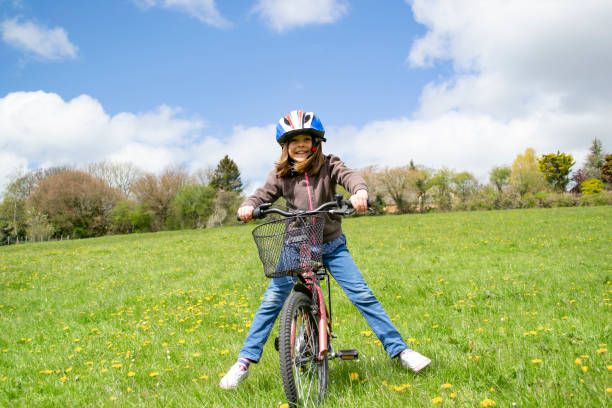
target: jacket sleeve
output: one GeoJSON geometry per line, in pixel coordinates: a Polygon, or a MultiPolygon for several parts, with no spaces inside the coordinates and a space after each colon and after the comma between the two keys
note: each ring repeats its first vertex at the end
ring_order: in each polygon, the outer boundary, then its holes
{"type": "Polygon", "coordinates": [[[345,166],[345,164],[341,161],[339,157],[330,154],[329,159],[330,174],[333,181],[342,186],[350,193],[353,194],[362,189],[367,190],[367,184],[361,175],[356,171],[345,166]]]}
{"type": "Polygon", "coordinates": [[[239,206],[242,207],[248,205],[255,207],[263,203],[272,203],[276,201],[282,194],[281,185],[280,179],[276,175],[274,170],[269,173],[269,174],[263,187],[261,187],[258,189],[239,206]]]}

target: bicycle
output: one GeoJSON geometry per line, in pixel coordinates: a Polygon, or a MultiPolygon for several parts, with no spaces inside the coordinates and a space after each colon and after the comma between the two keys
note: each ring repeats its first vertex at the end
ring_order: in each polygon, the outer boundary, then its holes
{"type": "Polygon", "coordinates": [[[253,218],[261,219],[270,214],[279,214],[285,218],[269,221],[258,226],[252,232],[266,276],[272,278],[288,276],[297,277],[295,284],[281,311],[278,336],[275,340],[275,347],[279,354],[281,375],[285,394],[290,405],[317,405],[324,399],[329,383],[329,360],[337,358],[341,360],[358,360],[359,352],[355,349],[335,351],[331,345],[332,339],[336,337],[332,330],[332,309],[329,273],[322,262],[323,232],[325,219],[321,214],[349,215],[355,211],[350,202],[342,199],[342,195],[335,195],[335,201],[325,203],[313,210],[285,211],[268,203],[262,204],[253,211],[253,218]],[[327,280],[327,305],[320,282],[327,280]]]}

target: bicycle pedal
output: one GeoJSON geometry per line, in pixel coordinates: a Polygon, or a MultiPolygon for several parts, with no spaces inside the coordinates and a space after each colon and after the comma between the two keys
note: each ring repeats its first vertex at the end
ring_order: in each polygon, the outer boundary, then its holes
{"type": "Polygon", "coordinates": [[[345,350],[338,350],[337,355],[337,357],[341,359],[342,360],[357,360],[359,356],[359,351],[356,349],[349,349],[345,350]]]}

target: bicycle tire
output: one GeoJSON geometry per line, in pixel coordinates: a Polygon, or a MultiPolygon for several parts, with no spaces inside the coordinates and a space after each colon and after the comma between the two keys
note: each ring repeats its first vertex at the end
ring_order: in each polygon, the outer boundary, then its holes
{"type": "Polygon", "coordinates": [[[302,292],[293,291],[285,303],[281,313],[279,328],[279,354],[281,375],[286,396],[290,406],[315,406],[322,402],[329,384],[329,371],[327,354],[321,362],[317,360],[319,348],[318,337],[318,321],[312,310],[312,299],[302,292]]]}

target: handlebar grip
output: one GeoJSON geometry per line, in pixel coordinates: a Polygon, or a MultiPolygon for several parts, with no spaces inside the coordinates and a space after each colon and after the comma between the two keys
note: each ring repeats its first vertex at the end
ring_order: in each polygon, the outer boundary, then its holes
{"type": "Polygon", "coordinates": [[[252,217],[252,218],[257,219],[263,218],[265,215],[266,214],[262,214],[260,207],[256,207],[253,212],[252,217]]]}

